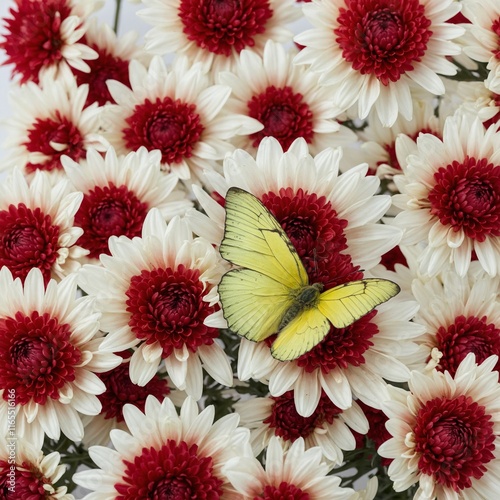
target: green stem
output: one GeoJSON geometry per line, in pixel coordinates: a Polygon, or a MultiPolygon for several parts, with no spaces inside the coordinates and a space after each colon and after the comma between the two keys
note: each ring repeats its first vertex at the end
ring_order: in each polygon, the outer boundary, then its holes
{"type": "Polygon", "coordinates": [[[121,8],[122,0],[116,0],[116,7],[114,21],[113,29],[115,33],[119,33],[118,32],[119,21],[121,8]]]}

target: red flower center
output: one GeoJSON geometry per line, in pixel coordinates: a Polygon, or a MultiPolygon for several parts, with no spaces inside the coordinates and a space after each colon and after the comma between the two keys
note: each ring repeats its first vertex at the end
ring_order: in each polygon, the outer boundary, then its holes
{"type": "Polygon", "coordinates": [[[0,460],[0,498],[7,499],[14,498],[35,500],[48,498],[52,497],[44,487],[46,485],[52,486],[51,482],[42,474],[36,465],[29,462],[25,462],[15,465],[15,486],[11,484],[11,475],[9,474],[13,465],[5,460],[0,460]],[[16,495],[11,495],[14,490],[16,495]]]}
{"type": "Polygon", "coordinates": [[[31,80],[37,82],[40,70],[58,63],[63,57],[60,49],[64,44],[60,28],[63,21],[71,15],[71,8],[67,0],[44,0],[44,2],[36,2],[32,0],[16,0],[15,5],[17,9],[13,7],[8,10],[11,17],[4,19],[7,32],[0,46],[7,54],[6,64],[14,64],[13,73],[21,75],[21,84],[31,80]]]}
{"type": "MultiPolygon", "coordinates": [[[[16,389],[16,404],[25,405],[31,400],[39,404],[45,404],[48,398],[59,399],[59,392],[66,384],[75,381],[75,366],[80,362],[81,352],[70,343],[71,330],[68,324],[60,324],[58,320],[45,313],[41,316],[37,311],[33,311],[29,316],[24,316],[21,312],[17,312],[14,318],[7,318],[0,320],[0,387],[16,389]]],[[[4,399],[8,396],[5,390],[4,399]]]]}
{"type": "Polygon", "coordinates": [[[170,164],[179,163],[185,158],[191,157],[193,149],[199,140],[204,129],[199,116],[196,112],[196,105],[184,103],[179,100],[174,101],[169,96],[162,99],[158,98],[152,103],[148,98],[141,104],[135,106],[133,114],[126,119],[127,127],[123,129],[122,134],[128,149],[134,151],[143,145],[149,150],[159,149],[162,153],[162,162],[170,164]]]}
{"type": "Polygon", "coordinates": [[[271,413],[263,422],[273,429],[275,434],[285,440],[293,442],[300,437],[306,438],[314,432],[316,428],[321,428],[325,423],[332,424],[334,420],[342,411],[332,403],[323,392],[315,412],[310,417],[303,417],[298,414],[295,407],[293,391],[289,391],[278,397],[270,397],[274,402],[271,413]]]}
{"type": "Polygon", "coordinates": [[[199,279],[200,274],[199,270],[187,269],[182,264],[176,269],[156,269],[152,271],[142,271],[140,275],[132,277],[130,281],[130,286],[127,292],[127,310],[130,314],[129,325],[136,336],[150,344],[158,341],[163,349],[163,358],[167,357],[176,349],[181,349],[184,345],[194,353],[200,345],[211,345],[218,334],[218,330],[204,325],[203,320],[215,310],[202,300],[205,292],[203,284],[199,279]]]}
{"type": "Polygon", "coordinates": [[[266,485],[262,493],[257,496],[255,496],[253,500],[308,500],[311,498],[310,495],[294,485],[286,482],[281,482],[278,486],[270,485],[266,485]]]}
{"type": "Polygon", "coordinates": [[[408,268],[408,264],[406,258],[402,252],[399,246],[397,246],[392,249],[384,254],[381,258],[381,264],[387,269],[391,271],[395,271],[395,265],[400,264],[408,268]]]}
{"type": "Polygon", "coordinates": [[[47,118],[43,119],[37,118],[28,131],[28,140],[23,144],[30,153],[40,153],[48,157],[46,160],[39,163],[28,163],[25,168],[28,173],[32,173],[38,169],[50,171],[55,170],[62,170],[60,159],[62,155],[66,155],[77,162],[85,156],[84,139],[78,128],[66,117],[61,115],[59,111],[56,110],[54,118],[47,118]]]}
{"type": "Polygon", "coordinates": [[[0,267],[7,266],[15,278],[19,277],[24,280],[31,269],[35,267],[40,269],[47,285],[51,275],[51,269],[57,258],[59,246],[58,241],[60,231],[59,226],[52,224],[51,216],[43,214],[38,206],[33,211],[21,203],[17,206],[11,204],[7,210],[0,210],[0,267]]]}
{"type": "Polygon", "coordinates": [[[439,218],[442,224],[451,226],[455,231],[463,230],[466,236],[480,242],[484,241],[487,236],[500,236],[500,166],[495,166],[486,159],[478,159],[466,156],[463,162],[454,161],[445,167],[441,167],[434,175],[436,184],[429,193],[428,198],[431,204],[431,213],[439,218]]]}
{"type": "MultiPolygon", "coordinates": [[[[126,404],[132,404],[144,413],[146,399],[150,394],[154,396],[161,402],[170,392],[167,381],[156,376],[143,386],[139,386],[131,382],[129,374],[129,367],[128,363],[123,363],[114,369],[98,375],[106,386],[106,391],[102,394],[97,396],[102,405],[102,409],[101,413],[105,419],[109,419],[116,418],[118,422],[124,421],[123,414],[123,406],[126,404]]],[[[119,353],[122,357],[127,358],[131,356],[127,353],[119,353]]]]}
{"type": "Polygon", "coordinates": [[[184,26],[183,31],[189,40],[194,41],[198,47],[213,53],[229,57],[234,50],[238,53],[245,48],[255,46],[255,36],[265,32],[268,20],[272,17],[273,13],[268,0],[181,0],[179,8],[179,16],[184,26]]]}
{"type": "Polygon", "coordinates": [[[407,0],[403,2],[399,0],[345,0],[346,7],[340,8],[337,21],[339,25],[334,31],[344,59],[351,64],[353,69],[363,74],[373,74],[384,85],[388,85],[390,81],[394,82],[399,80],[401,75],[414,69],[413,63],[421,61],[427,49],[427,43],[432,33],[429,29],[431,22],[425,15],[425,7],[417,0],[407,0]]]}
{"type": "Polygon", "coordinates": [[[115,488],[118,493],[116,500],[157,499],[198,499],[217,500],[222,497],[222,480],[213,473],[213,461],[211,457],[206,457],[198,455],[198,447],[195,443],[190,446],[184,441],[177,443],[169,438],[160,449],[150,448],[143,448],[141,455],[135,457],[133,462],[124,460],[126,467],[121,483],[115,484],[115,488]]]}
{"type": "Polygon", "coordinates": [[[130,238],[140,236],[143,223],[149,208],[147,204],[140,201],[133,192],[129,191],[126,186],[117,187],[112,183],[107,186],[101,187],[97,186],[83,197],[82,203],[75,217],[75,226],[83,228],[85,233],[77,240],[78,245],[90,251],[89,256],[97,259],[101,253],[109,254],[108,241],[109,237],[113,235],[119,236],[124,235],[130,238]]]}
{"type": "Polygon", "coordinates": [[[500,59],[500,18],[496,18],[492,25],[492,30],[497,36],[497,42],[498,48],[493,51],[493,53],[496,58],[496,59],[500,59]]]}
{"type": "Polygon", "coordinates": [[[249,136],[253,141],[252,146],[257,147],[262,139],[267,136],[275,137],[280,143],[283,150],[287,150],[296,138],[302,137],[310,144],[314,136],[313,127],[313,115],[307,103],[304,102],[302,94],[294,92],[291,87],[277,88],[273,86],[268,86],[265,91],[252,97],[247,104],[249,116],[255,118],[264,125],[264,129],[249,136]]]}
{"type": "MultiPolygon", "coordinates": [[[[438,330],[436,335],[437,347],[443,354],[437,367],[441,371],[448,370],[453,377],[460,362],[471,352],[475,354],[477,363],[481,363],[491,355],[500,355],[500,330],[495,324],[487,323],[487,317],[478,318],[473,316],[467,317],[459,315],[452,324],[447,327],[441,326],[438,330]]],[[[497,371],[500,369],[500,361],[496,366],[497,371]]]]}
{"type": "Polygon", "coordinates": [[[106,85],[107,80],[116,80],[130,88],[129,73],[129,61],[112,55],[110,52],[94,43],[89,42],[84,36],[80,43],[84,43],[94,50],[98,53],[98,58],[93,60],[86,61],[90,68],[90,72],[86,73],[72,68],[77,80],[78,85],[89,84],[89,91],[86,103],[86,107],[95,102],[102,106],[107,103],[115,103],[106,85]]]}
{"type": "Polygon", "coordinates": [[[437,398],[426,402],[418,412],[414,433],[416,446],[415,451],[420,455],[418,466],[422,473],[433,477],[436,482],[457,492],[470,487],[472,478],[480,479],[487,469],[486,465],[495,457],[492,452],[495,448],[495,436],[490,415],[486,414],[484,407],[479,405],[469,397],[461,395],[453,399],[437,398]]]}

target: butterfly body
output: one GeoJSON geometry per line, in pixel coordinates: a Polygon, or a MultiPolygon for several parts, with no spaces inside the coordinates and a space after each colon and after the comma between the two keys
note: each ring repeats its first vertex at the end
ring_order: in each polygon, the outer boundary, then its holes
{"type": "Polygon", "coordinates": [[[228,189],[225,202],[226,216],[224,237],[219,249],[223,258],[238,267],[227,272],[222,278],[218,288],[223,314],[230,330],[249,340],[259,342],[277,333],[278,335],[271,348],[271,354],[277,359],[283,361],[296,359],[310,350],[325,338],[332,326],[342,328],[348,326],[380,304],[388,300],[399,292],[398,285],[386,279],[370,278],[349,282],[324,291],[321,283],[310,284],[306,270],[295,248],[278,222],[263,204],[254,195],[235,187],[228,189]]]}

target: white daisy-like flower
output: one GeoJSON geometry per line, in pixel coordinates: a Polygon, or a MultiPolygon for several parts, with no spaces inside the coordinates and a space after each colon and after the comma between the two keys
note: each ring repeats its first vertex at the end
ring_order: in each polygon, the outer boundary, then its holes
{"type": "Polygon", "coordinates": [[[463,38],[464,52],[474,60],[486,63],[489,73],[485,83],[488,88],[495,93],[500,94],[500,6],[496,0],[482,0],[479,2],[475,0],[461,0],[464,15],[470,20],[471,24],[467,25],[467,36],[463,38]]]}
{"type": "Polygon", "coordinates": [[[93,18],[89,20],[83,41],[97,53],[98,57],[92,61],[88,61],[89,70],[85,72],[74,69],[78,85],[89,84],[89,93],[87,99],[87,104],[97,102],[100,106],[113,101],[106,85],[106,81],[112,79],[120,82],[130,87],[129,74],[129,65],[132,59],[148,64],[151,58],[137,43],[138,34],[131,30],[119,38],[107,23],[98,23],[97,18],[93,18]]]}
{"type": "Polygon", "coordinates": [[[342,410],[336,407],[324,393],[321,397],[318,406],[312,415],[308,417],[302,417],[296,411],[293,392],[291,391],[277,397],[268,397],[254,398],[238,402],[234,406],[235,411],[240,414],[240,423],[251,430],[251,442],[254,455],[258,456],[269,443],[273,436],[279,436],[282,440],[282,446],[286,451],[299,437],[304,439],[306,449],[319,446],[323,455],[323,459],[330,465],[340,465],[343,461],[343,450],[354,450],[356,446],[356,440],[350,429],[365,435],[368,431],[368,422],[363,412],[356,402],[347,410],[342,410]]]}
{"type": "Polygon", "coordinates": [[[294,58],[297,64],[311,64],[311,70],[320,73],[320,83],[330,86],[336,108],[342,112],[357,102],[359,118],[365,119],[374,106],[383,126],[392,126],[399,113],[408,120],[412,119],[413,107],[410,89],[416,85],[438,96],[445,92],[443,81],[438,75],[454,75],[458,68],[446,58],[460,53],[460,47],[451,41],[463,33],[464,29],[458,25],[446,22],[460,10],[460,3],[454,0],[408,0],[404,2],[389,0],[377,0],[370,2],[362,0],[344,0],[334,2],[323,0],[305,4],[303,8],[304,14],[314,27],[296,36],[294,41],[306,47],[294,58]]]}
{"type": "Polygon", "coordinates": [[[244,500],[252,500],[256,498],[312,498],[316,500],[350,500],[357,497],[353,489],[340,487],[341,477],[328,475],[329,469],[328,465],[324,462],[321,449],[317,447],[306,449],[303,438],[298,438],[286,452],[279,438],[272,437],[266,452],[265,467],[255,458],[244,456],[231,459],[225,465],[223,469],[233,486],[240,494],[239,499],[244,500]]]}
{"type": "Polygon", "coordinates": [[[500,133],[493,124],[486,131],[479,118],[466,114],[447,118],[444,125],[442,140],[431,134],[421,134],[417,140],[417,153],[407,157],[407,165],[403,165],[403,175],[394,176],[394,180],[401,194],[393,197],[395,206],[403,210],[394,218],[394,224],[404,229],[403,244],[408,245],[424,243],[425,247],[420,254],[420,272],[434,275],[451,263],[462,278],[467,273],[473,250],[484,269],[494,277],[500,270],[500,168],[500,133]]]}
{"type": "Polygon", "coordinates": [[[191,65],[186,58],[178,58],[169,71],[161,57],[154,57],[148,69],[134,60],[130,66],[130,80],[132,88],[113,80],[107,82],[112,98],[118,103],[106,108],[106,136],[120,155],[144,146],[149,150],[160,149],[164,169],[173,171],[181,180],[199,176],[204,169],[214,168],[215,161],[223,158],[226,153],[232,151],[233,147],[229,141],[234,135],[249,134],[263,128],[260,123],[249,117],[225,112],[224,107],[231,92],[230,87],[223,85],[211,85],[208,75],[199,64],[191,65]]]}
{"type": "Polygon", "coordinates": [[[101,6],[103,2],[96,0],[46,0],[42,1],[24,0],[16,0],[15,6],[9,9],[10,16],[4,19],[6,31],[2,34],[3,38],[0,42],[0,47],[6,52],[7,58],[5,64],[14,64],[13,73],[20,76],[21,84],[30,81],[37,82],[42,73],[48,69],[57,71],[63,67],[69,66],[82,71],[90,71],[87,61],[97,58],[98,54],[82,41],[86,28],[87,17],[101,6]]]}
{"type": "MultiPolygon", "coordinates": [[[[500,300],[497,293],[500,288],[500,277],[489,277],[477,262],[473,262],[467,275],[462,279],[452,271],[445,272],[430,280],[415,280],[412,287],[413,293],[421,307],[415,318],[416,322],[425,325],[427,334],[420,340],[428,350],[428,368],[436,368],[440,371],[448,371],[453,377],[460,363],[470,351],[475,354],[477,362],[481,363],[491,355],[500,355],[500,300]]],[[[499,370],[498,364],[494,369],[499,370]]]]}
{"type": "Polygon", "coordinates": [[[151,209],[143,223],[142,238],[112,237],[109,241],[110,255],[100,255],[101,265],[84,265],[80,273],[80,285],[88,293],[96,297],[102,316],[101,328],[108,333],[102,348],[116,352],[137,346],[130,362],[130,379],[142,387],[154,377],[160,364],[164,363],[170,379],[174,385],[196,399],[201,398],[203,387],[203,366],[214,379],[227,386],[232,385],[233,374],[227,357],[217,340],[220,328],[226,326],[223,318],[206,325],[206,318],[217,310],[217,294],[216,285],[226,268],[212,245],[202,238],[194,238],[186,222],[176,217],[167,224],[157,209],[151,209]]]}
{"type": "Polygon", "coordinates": [[[445,499],[456,500],[497,498],[500,462],[500,385],[498,381],[498,372],[493,369],[498,361],[497,356],[490,356],[481,365],[476,364],[474,354],[470,354],[458,365],[454,378],[447,372],[433,371],[427,374],[414,371],[409,382],[410,392],[391,388],[391,400],[384,403],[384,410],[389,418],[386,427],[393,437],[380,446],[378,451],[382,456],[393,459],[388,471],[396,491],[404,491],[417,482],[419,487],[414,497],[422,500],[445,499]]]}
{"type": "Polygon", "coordinates": [[[163,498],[166,493],[173,498],[226,498],[235,500],[239,498],[223,470],[224,465],[232,458],[251,455],[248,430],[238,427],[238,414],[226,415],[214,423],[214,406],[209,406],[200,413],[195,402],[190,398],[186,399],[178,415],[172,402],[166,397],[161,404],[151,395],[146,402],[144,413],[131,404],[124,407],[124,417],[129,429],[129,433],[116,429],[110,433],[114,450],[99,446],[90,447],[89,454],[99,468],[76,473],[73,478],[76,483],[95,492],[84,497],[85,500],[108,500],[116,498],[163,498]]]}
{"type": "Polygon", "coordinates": [[[108,237],[124,235],[130,238],[141,235],[142,225],[149,210],[155,206],[166,220],[183,213],[192,206],[184,190],[178,188],[178,178],[173,174],[166,174],[161,171],[161,154],[158,150],[149,152],[143,147],[136,152],[131,152],[127,156],[118,158],[113,148],[109,149],[104,157],[92,148],[87,153],[86,160],[78,164],[64,155],[61,160],[67,175],[75,189],[83,193],[83,200],[75,216],[75,226],[83,229],[83,233],[76,243],[89,251],[88,258],[97,259],[101,253],[109,254],[108,237]]]}
{"type": "Polygon", "coordinates": [[[74,218],[80,206],[83,197],[82,193],[73,191],[68,180],[62,179],[53,185],[48,174],[38,170],[29,184],[20,171],[16,169],[0,183],[0,266],[8,267],[14,276],[24,280],[31,268],[37,268],[41,271],[46,283],[52,278],[59,279],[75,271],[80,267],[79,261],[88,251],[76,244],[83,230],[74,226],[74,218]]]}
{"type": "Polygon", "coordinates": [[[76,161],[84,158],[87,148],[93,147],[102,152],[106,150],[108,143],[99,133],[101,109],[95,104],[85,107],[88,94],[88,85],[77,86],[75,78],[68,69],[67,71],[61,71],[59,77],[54,80],[54,74],[48,72],[41,78],[40,85],[30,82],[11,91],[10,95],[12,114],[6,121],[10,134],[5,144],[8,150],[6,160],[0,168],[4,170],[17,166],[27,175],[32,174],[37,170],[46,170],[57,178],[62,175],[61,155],[66,155],[76,161]]]}
{"type": "Polygon", "coordinates": [[[280,43],[289,42],[294,34],[284,26],[300,18],[300,10],[295,4],[295,0],[247,0],[220,3],[207,0],[142,0],[146,7],[138,12],[138,16],[153,27],[145,36],[145,49],[153,53],[163,55],[171,53],[187,55],[191,61],[202,62],[206,68],[211,67],[215,73],[221,70],[230,69],[238,60],[239,55],[243,49],[252,49],[261,55],[268,38],[280,43]]]}
{"type": "Polygon", "coordinates": [[[238,63],[233,72],[223,72],[219,74],[220,81],[230,86],[233,92],[227,106],[232,112],[249,116],[263,124],[263,129],[250,135],[237,137],[234,142],[236,146],[249,152],[255,151],[262,139],[267,136],[274,136],[279,142],[286,151],[296,138],[303,137],[309,145],[311,154],[316,154],[328,147],[355,143],[357,138],[354,132],[337,122],[334,108],[330,101],[330,93],[327,88],[318,86],[318,76],[303,66],[294,65],[292,59],[297,50],[288,51],[281,45],[270,40],[266,43],[262,57],[250,50],[242,50],[238,63]]]}
{"type": "Polygon", "coordinates": [[[100,313],[94,308],[94,300],[89,297],[76,298],[77,291],[76,274],[72,274],[58,283],[51,279],[46,286],[41,273],[38,269],[31,270],[23,283],[18,279],[14,279],[8,268],[4,266],[0,271],[0,288],[3,292],[0,307],[0,384],[1,389],[0,414],[4,435],[8,421],[8,392],[14,390],[16,409],[16,434],[41,448],[45,434],[52,439],[58,440],[62,431],[69,439],[80,442],[83,437],[83,426],[80,414],[93,415],[100,413],[101,405],[96,395],[101,393],[106,389],[95,373],[107,371],[120,364],[121,358],[110,352],[100,350],[102,339],[99,332],[100,313]]]}

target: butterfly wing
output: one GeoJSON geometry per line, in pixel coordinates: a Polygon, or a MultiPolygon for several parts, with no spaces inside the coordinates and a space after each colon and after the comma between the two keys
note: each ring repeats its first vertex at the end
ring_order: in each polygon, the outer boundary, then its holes
{"type": "Polygon", "coordinates": [[[293,303],[293,299],[287,286],[259,272],[247,269],[239,269],[230,271],[223,276],[218,288],[224,316],[227,321],[230,330],[252,341],[261,341],[278,331],[281,320],[286,311],[293,303]]]}
{"type": "Polygon", "coordinates": [[[235,265],[255,271],[270,278],[292,290],[296,290],[308,284],[308,278],[307,273],[293,245],[280,225],[264,205],[253,195],[241,189],[233,187],[227,191],[225,204],[226,216],[224,237],[219,248],[222,257],[235,265]]]}
{"type": "Polygon", "coordinates": [[[343,328],[350,325],[376,307],[399,293],[400,289],[398,285],[389,280],[373,278],[369,278],[346,283],[323,292],[320,296],[318,306],[319,311],[337,328],[343,328]]]}
{"type": "Polygon", "coordinates": [[[289,323],[281,330],[277,338],[273,343],[271,349],[271,353],[273,357],[281,361],[289,361],[297,358],[309,351],[325,338],[330,329],[331,325],[327,318],[317,308],[313,307],[304,309],[289,323]]]}

